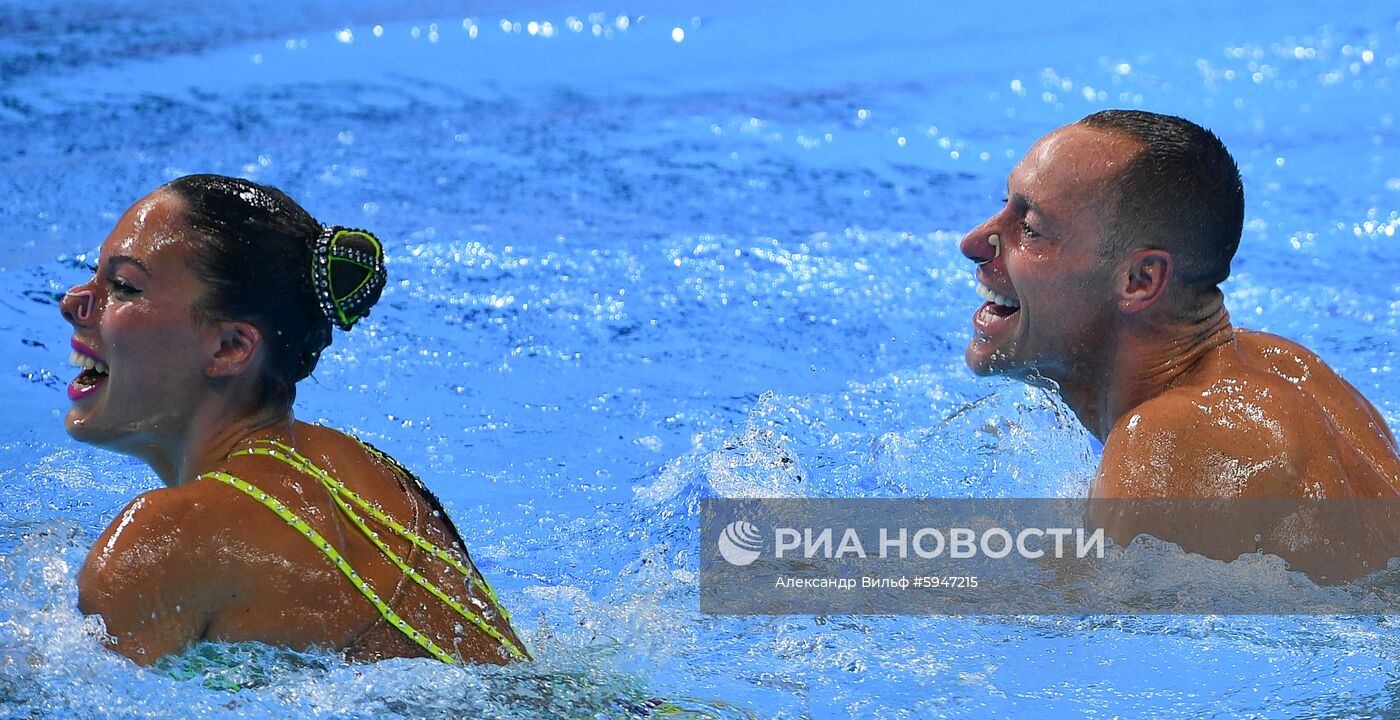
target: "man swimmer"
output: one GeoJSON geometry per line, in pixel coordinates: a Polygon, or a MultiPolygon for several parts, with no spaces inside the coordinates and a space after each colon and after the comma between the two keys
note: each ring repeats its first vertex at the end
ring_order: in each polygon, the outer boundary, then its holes
{"type": "Polygon", "coordinates": [[[977,290],[987,302],[976,311],[965,361],[979,375],[1004,375],[1056,389],[1084,426],[1105,445],[1090,497],[1096,498],[1394,498],[1400,495],[1400,464],[1394,438],[1376,408],[1313,353],[1288,339],[1232,327],[1220,289],[1239,243],[1244,213],[1242,184],[1234,161],[1216,135],[1184,119],[1141,111],[1109,110],[1091,115],[1041,138],[1008,176],[1006,205],[962,239],[961,252],[976,263],[977,290]]]}

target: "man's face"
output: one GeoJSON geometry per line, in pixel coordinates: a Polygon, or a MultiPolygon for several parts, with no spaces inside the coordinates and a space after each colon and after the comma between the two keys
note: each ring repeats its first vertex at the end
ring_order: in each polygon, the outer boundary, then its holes
{"type": "Polygon", "coordinates": [[[1006,206],[973,230],[961,242],[962,253],[977,263],[978,294],[986,301],[973,316],[974,333],[964,355],[968,366],[979,375],[1003,374],[1025,380],[1064,379],[1099,356],[1111,340],[1111,325],[1116,303],[1113,265],[1099,256],[1099,242],[1112,205],[1107,192],[1112,175],[1141,147],[1129,137],[1071,124],[1040,139],[1009,175],[1006,206]]]}

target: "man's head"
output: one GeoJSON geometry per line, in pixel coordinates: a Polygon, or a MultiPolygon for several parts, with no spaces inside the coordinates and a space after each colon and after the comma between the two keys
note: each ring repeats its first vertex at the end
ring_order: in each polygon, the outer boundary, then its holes
{"type": "Polygon", "coordinates": [[[978,292],[987,301],[974,316],[974,336],[965,356],[970,367],[980,374],[1007,374],[1023,378],[1068,376],[1101,356],[1119,321],[1153,307],[1175,319],[1197,318],[1203,309],[1219,303],[1218,283],[1224,279],[1239,237],[1244,208],[1236,165],[1215,136],[1186,120],[1136,111],[1106,111],[1054,131],[1036,143],[1008,177],[1006,206],[963,238],[962,252],[977,263],[978,292]]]}
{"type": "Polygon", "coordinates": [[[1135,250],[1149,247],[1168,251],[1173,257],[1173,280],[1185,291],[1183,311],[1195,310],[1190,301],[1218,301],[1218,285],[1228,277],[1230,262],[1239,244],[1244,214],[1243,188],[1237,165],[1218,137],[1208,130],[1179,117],[1134,110],[1105,110],[1081,119],[1077,125],[1131,137],[1142,149],[1117,172],[1109,188],[1111,208],[1104,219],[1102,252],[1108,258],[1121,258],[1135,250]]]}

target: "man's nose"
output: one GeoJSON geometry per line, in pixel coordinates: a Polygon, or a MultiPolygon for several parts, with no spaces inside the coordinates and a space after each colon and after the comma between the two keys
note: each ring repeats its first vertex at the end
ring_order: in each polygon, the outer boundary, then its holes
{"type": "Polygon", "coordinates": [[[960,243],[960,250],[967,257],[979,265],[985,265],[999,257],[1001,250],[1001,239],[999,233],[995,232],[983,225],[968,233],[960,243]]]}
{"type": "Polygon", "coordinates": [[[60,301],[60,310],[62,315],[67,321],[76,326],[84,326],[89,324],[94,320],[97,308],[97,296],[88,284],[75,286],[67,291],[60,301]]]}

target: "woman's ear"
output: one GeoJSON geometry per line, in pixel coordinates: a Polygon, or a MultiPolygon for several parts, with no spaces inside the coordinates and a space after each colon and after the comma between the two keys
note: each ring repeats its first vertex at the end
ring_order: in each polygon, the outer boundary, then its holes
{"type": "Polygon", "coordinates": [[[1157,249],[1144,249],[1136,251],[1129,256],[1123,265],[1117,281],[1118,306],[1121,311],[1127,313],[1138,313],[1154,305],[1163,295],[1170,280],[1172,269],[1172,260],[1168,251],[1157,249]]]}
{"type": "Polygon", "coordinates": [[[261,341],[260,331],[251,323],[229,321],[217,323],[218,346],[206,369],[206,374],[211,377],[232,377],[242,374],[253,362],[261,341]]]}

